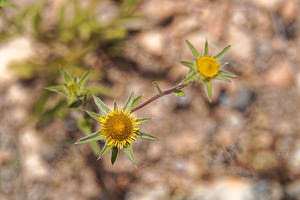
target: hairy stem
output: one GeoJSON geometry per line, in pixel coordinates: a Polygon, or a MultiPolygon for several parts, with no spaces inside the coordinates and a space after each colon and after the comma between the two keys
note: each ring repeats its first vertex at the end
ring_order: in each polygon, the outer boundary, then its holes
{"type": "Polygon", "coordinates": [[[185,84],[183,84],[181,83],[173,87],[163,91],[161,91],[161,94],[158,94],[145,101],[145,102],[141,104],[135,108],[131,110],[131,114],[132,113],[142,108],[159,98],[163,96],[171,94],[171,93],[179,90],[185,87],[191,83],[192,82],[185,84]]]}

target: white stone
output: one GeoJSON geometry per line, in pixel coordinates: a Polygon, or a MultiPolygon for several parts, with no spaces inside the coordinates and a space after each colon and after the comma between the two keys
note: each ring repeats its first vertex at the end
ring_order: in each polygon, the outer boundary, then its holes
{"type": "Polygon", "coordinates": [[[9,64],[13,61],[18,61],[24,60],[32,56],[34,52],[33,50],[32,43],[29,38],[23,37],[19,37],[1,44],[0,49],[0,84],[5,82],[10,81],[13,79],[13,75],[8,69],[9,64]]]}

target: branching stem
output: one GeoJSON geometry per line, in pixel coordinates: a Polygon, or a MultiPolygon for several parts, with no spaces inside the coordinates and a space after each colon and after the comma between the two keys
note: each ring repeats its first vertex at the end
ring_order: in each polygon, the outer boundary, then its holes
{"type": "Polygon", "coordinates": [[[135,108],[131,110],[131,114],[132,113],[144,107],[157,99],[166,95],[172,94],[171,93],[182,89],[191,83],[192,82],[185,84],[183,84],[181,83],[173,87],[163,91],[161,91],[161,94],[158,94],[145,101],[145,102],[141,104],[135,108]]]}

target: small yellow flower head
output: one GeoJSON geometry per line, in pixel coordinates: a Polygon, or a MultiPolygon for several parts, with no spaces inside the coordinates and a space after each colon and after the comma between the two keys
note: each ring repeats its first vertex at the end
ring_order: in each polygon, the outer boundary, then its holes
{"type": "Polygon", "coordinates": [[[77,86],[76,82],[71,82],[70,84],[66,86],[69,93],[72,94],[76,94],[79,89],[78,84],[77,86]]]}
{"type": "Polygon", "coordinates": [[[182,64],[190,69],[186,77],[183,81],[182,84],[187,84],[193,81],[197,81],[197,83],[204,82],[209,99],[211,99],[212,95],[212,81],[213,79],[217,79],[229,82],[231,81],[228,78],[233,78],[237,77],[236,75],[229,72],[223,71],[222,71],[218,68],[222,66],[223,65],[218,63],[221,57],[229,50],[230,46],[230,45],[226,46],[224,49],[214,56],[209,56],[208,49],[208,44],[206,40],[203,53],[201,56],[199,53],[196,49],[190,42],[186,40],[186,42],[193,55],[194,59],[192,62],[186,61],[181,61],[181,65],[182,64]]]}
{"type": "Polygon", "coordinates": [[[129,145],[136,140],[138,136],[135,132],[139,130],[137,120],[135,116],[128,111],[120,110],[117,109],[108,113],[107,113],[105,117],[100,117],[100,122],[102,126],[102,134],[105,138],[107,141],[109,146],[113,145],[121,149],[125,146],[129,145]]]}
{"type": "Polygon", "coordinates": [[[197,62],[197,67],[199,72],[206,78],[212,78],[216,76],[218,74],[219,70],[219,65],[216,60],[215,58],[207,56],[203,56],[196,60],[197,62]]]}

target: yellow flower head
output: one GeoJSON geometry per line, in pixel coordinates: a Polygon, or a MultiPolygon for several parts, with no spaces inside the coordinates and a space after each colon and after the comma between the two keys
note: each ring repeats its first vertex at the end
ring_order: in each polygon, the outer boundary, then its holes
{"type": "Polygon", "coordinates": [[[86,111],[90,116],[96,120],[101,123],[102,127],[99,131],[90,134],[80,139],[76,143],[78,144],[100,140],[104,140],[105,144],[101,151],[98,160],[109,151],[111,150],[111,163],[114,164],[118,155],[119,149],[122,149],[133,164],[136,165],[131,143],[135,141],[138,138],[153,141],[157,141],[157,138],[141,131],[138,126],[142,123],[147,122],[151,118],[136,118],[131,110],[135,108],[139,103],[142,97],[141,96],[134,98],[134,94],[132,92],[122,109],[119,109],[116,103],[114,103],[114,111],[110,110],[98,97],[93,96],[95,103],[100,111],[101,111],[102,115],[95,113],[91,111],[86,111]]]}
{"type": "Polygon", "coordinates": [[[226,46],[224,49],[214,56],[209,56],[208,49],[208,44],[206,40],[203,53],[201,56],[199,53],[196,49],[190,42],[186,40],[186,42],[193,55],[194,59],[192,62],[186,61],[181,61],[181,65],[182,64],[190,69],[186,77],[183,81],[182,84],[187,84],[193,81],[197,81],[197,83],[204,82],[209,99],[211,99],[212,95],[212,81],[213,79],[217,79],[229,82],[231,81],[228,78],[233,78],[237,77],[236,75],[229,72],[219,70],[219,66],[220,68],[222,64],[218,63],[221,57],[229,50],[230,46],[230,45],[226,46]]]}
{"type": "Polygon", "coordinates": [[[107,141],[109,146],[113,145],[121,149],[125,146],[129,145],[136,140],[138,136],[135,132],[139,130],[138,125],[138,123],[136,117],[128,111],[121,110],[117,109],[113,110],[115,111],[111,111],[104,116],[106,117],[100,117],[100,122],[102,126],[101,130],[103,135],[107,141]]]}
{"type": "Polygon", "coordinates": [[[76,82],[71,82],[70,84],[66,86],[69,93],[72,94],[76,94],[79,89],[78,84],[77,86],[76,82]]]}
{"type": "Polygon", "coordinates": [[[207,56],[203,56],[196,60],[197,62],[197,68],[200,73],[206,78],[212,78],[216,76],[218,74],[219,70],[219,65],[216,60],[215,58],[207,56]]]}

